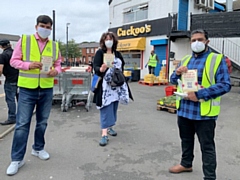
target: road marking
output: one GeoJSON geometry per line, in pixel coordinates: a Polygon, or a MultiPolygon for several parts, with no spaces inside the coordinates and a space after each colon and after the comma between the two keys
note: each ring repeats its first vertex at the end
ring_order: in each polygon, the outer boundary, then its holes
{"type": "Polygon", "coordinates": [[[4,92],[3,94],[0,94],[0,99],[1,97],[5,97],[5,96],[4,92]]]}

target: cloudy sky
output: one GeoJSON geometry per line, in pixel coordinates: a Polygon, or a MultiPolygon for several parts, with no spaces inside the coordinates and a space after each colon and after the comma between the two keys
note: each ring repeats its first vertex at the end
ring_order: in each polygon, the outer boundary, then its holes
{"type": "MultiPolygon", "coordinates": [[[[109,11],[108,0],[37,0],[22,0],[24,1],[16,0],[10,0],[6,1],[2,0],[0,6],[1,6],[0,13],[1,13],[0,20],[0,33],[5,34],[21,35],[22,34],[30,34],[35,33],[35,29],[36,19],[38,15],[46,14],[52,17],[52,11],[55,10],[56,22],[56,40],[60,40],[66,43],[66,23],[70,23],[69,28],[69,39],[73,39],[77,42],[90,41],[99,41],[100,37],[103,32],[107,31],[108,27],[109,19],[109,11]]],[[[225,2],[225,0],[216,0],[219,2],[225,2]]]]}
{"type": "Polygon", "coordinates": [[[73,39],[77,42],[90,41],[99,41],[100,37],[103,32],[107,31],[108,27],[109,19],[109,11],[108,0],[37,0],[22,0],[24,1],[16,0],[12,0],[4,1],[2,0],[0,6],[1,6],[0,11],[1,14],[0,19],[0,33],[5,34],[21,35],[22,34],[30,34],[35,33],[35,29],[36,21],[37,16],[43,14],[48,15],[52,18],[52,11],[55,10],[56,24],[56,40],[66,41],[66,23],[70,23],[69,28],[69,39],[73,39]]]}

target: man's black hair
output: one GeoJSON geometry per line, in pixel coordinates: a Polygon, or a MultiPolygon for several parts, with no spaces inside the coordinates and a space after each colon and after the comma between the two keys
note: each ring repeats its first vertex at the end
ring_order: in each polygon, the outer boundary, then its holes
{"type": "Polygon", "coordinates": [[[199,33],[204,34],[204,35],[207,41],[209,37],[208,36],[208,32],[206,30],[202,29],[195,29],[197,30],[193,30],[191,33],[191,37],[195,34],[199,33]]]}
{"type": "Polygon", "coordinates": [[[52,20],[49,16],[45,15],[40,15],[39,17],[38,15],[37,21],[37,25],[40,23],[48,24],[49,22],[52,26],[53,22],[52,20]]]}

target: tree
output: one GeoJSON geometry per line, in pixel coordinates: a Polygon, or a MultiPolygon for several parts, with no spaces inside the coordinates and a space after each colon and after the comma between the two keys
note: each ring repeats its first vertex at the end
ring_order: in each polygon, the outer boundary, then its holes
{"type": "Polygon", "coordinates": [[[78,44],[76,44],[74,39],[73,39],[69,41],[68,44],[68,53],[69,57],[74,58],[80,57],[81,55],[80,48],[79,50],[78,44]]]}
{"type": "MultiPolygon", "coordinates": [[[[81,57],[81,53],[77,43],[76,43],[74,39],[73,39],[69,41],[68,42],[68,57],[70,58],[74,58],[81,57]]],[[[62,56],[66,57],[66,44],[65,44],[59,40],[58,42],[60,51],[62,56]]]]}

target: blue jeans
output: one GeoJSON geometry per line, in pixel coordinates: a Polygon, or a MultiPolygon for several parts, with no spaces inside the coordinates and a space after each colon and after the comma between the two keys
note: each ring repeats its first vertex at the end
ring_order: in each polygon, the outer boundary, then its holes
{"type": "Polygon", "coordinates": [[[12,161],[19,161],[23,160],[26,150],[31,121],[34,109],[36,105],[36,124],[34,136],[34,143],[32,147],[34,150],[39,151],[44,149],[45,142],[44,137],[45,131],[47,127],[47,121],[51,111],[53,94],[53,88],[43,89],[32,89],[20,88],[19,93],[18,107],[16,119],[16,125],[14,134],[13,139],[12,150],[11,155],[12,161]]]}
{"type": "Polygon", "coordinates": [[[7,104],[8,108],[8,119],[6,120],[16,120],[16,106],[17,92],[18,86],[17,88],[17,83],[11,83],[5,82],[4,86],[5,96],[5,100],[7,104]],[[16,96],[16,100],[15,98],[16,96]]]}

